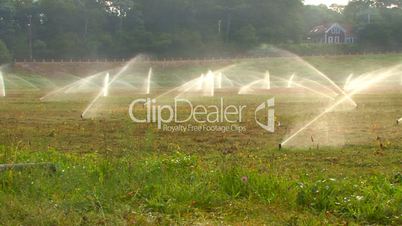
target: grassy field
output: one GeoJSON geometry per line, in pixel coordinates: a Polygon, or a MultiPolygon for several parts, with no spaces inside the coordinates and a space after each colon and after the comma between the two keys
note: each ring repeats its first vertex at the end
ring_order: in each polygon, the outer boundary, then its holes
{"type": "MultiPolygon", "coordinates": [[[[214,98],[192,97],[193,102],[207,104],[217,103],[221,95],[230,104],[247,104],[252,109],[268,98],[275,96],[277,103],[275,107],[277,118],[282,124],[272,135],[255,125],[253,111],[245,112],[246,121],[237,124],[248,128],[246,132],[200,132],[174,133],[158,130],[156,124],[134,124],[127,115],[128,104],[140,94],[127,95],[116,92],[97,104],[97,117],[83,120],[79,117],[93,96],[79,94],[63,95],[49,101],[38,100],[56,86],[63,86],[75,78],[39,74],[15,68],[4,75],[10,77],[14,74],[37,85],[39,90],[13,79],[7,96],[0,99],[0,163],[53,162],[57,168],[56,172],[39,169],[0,172],[0,225],[134,225],[176,224],[291,225],[357,225],[362,224],[385,225],[402,225],[402,127],[395,124],[395,120],[402,117],[402,89],[357,94],[354,98],[359,107],[350,111],[335,111],[328,114],[302,133],[287,146],[279,151],[278,144],[321,112],[329,103],[314,96],[282,92],[240,96],[227,92],[218,93],[214,98]]],[[[305,59],[341,86],[349,73],[359,74],[402,63],[402,55],[372,56],[312,57],[305,59]]],[[[159,93],[169,89],[209,69],[200,65],[183,65],[166,67],[154,67],[159,93]]],[[[287,78],[290,73],[306,71],[304,63],[292,64],[285,58],[273,58],[262,62],[250,62],[244,67],[259,71],[270,70],[272,75],[287,78]]],[[[226,66],[216,64],[210,70],[226,66]]],[[[184,114],[187,109],[178,109],[184,114]]]]}

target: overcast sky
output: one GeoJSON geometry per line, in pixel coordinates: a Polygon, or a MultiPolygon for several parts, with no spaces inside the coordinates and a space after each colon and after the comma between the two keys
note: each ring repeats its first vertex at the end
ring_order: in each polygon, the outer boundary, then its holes
{"type": "Polygon", "coordinates": [[[344,5],[348,5],[346,4],[350,1],[348,0],[305,0],[305,4],[312,5],[317,5],[322,4],[331,5],[333,3],[344,5]]]}

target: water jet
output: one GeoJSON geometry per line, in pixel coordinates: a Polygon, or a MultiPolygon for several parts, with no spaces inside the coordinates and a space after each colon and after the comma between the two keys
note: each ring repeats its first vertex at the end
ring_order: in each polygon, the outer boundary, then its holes
{"type": "Polygon", "coordinates": [[[147,80],[146,86],[147,84],[146,88],[147,86],[146,94],[149,95],[151,91],[151,81],[152,73],[153,73],[152,66],[149,70],[147,80]]]}
{"type": "Polygon", "coordinates": [[[292,75],[289,80],[287,86],[287,88],[292,88],[293,82],[295,75],[296,74],[292,74],[292,75]]]}
{"type": "Polygon", "coordinates": [[[215,75],[212,71],[208,71],[207,75],[204,77],[203,86],[203,95],[205,96],[209,96],[213,97],[215,92],[215,75]]]}
{"type": "Polygon", "coordinates": [[[269,90],[270,88],[271,90],[271,86],[270,75],[269,71],[266,71],[265,76],[264,83],[265,81],[265,89],[269,90]]]}
{"type": "Polygon", "coordinates": [[[5,85],[4,81],[4,77],[2,71],[0,71],[0,95],[1,97],[5,97],[6,95],[5,85]]]}
{"type": "Polygon", "coordinates": [[[349,90],[349,86],[351,79],[352,81],[353,75],[354,74],[350,74],[347,78],[344,85],[344,90],[349,90]]]}
{"type": "Polygon", "coordinates": [[[220,71],[217,75],[217,87],[218,89],[222,89],[222,74],[220,71]]]}
{"type": "Polygon", "coordinates": [[[110,86],[109,81],[110,77],[109,73],[106,73],[104,80],[103,87],[103,96],[106,97],[108,96],[109,92],[109,84],[110,86]]]}

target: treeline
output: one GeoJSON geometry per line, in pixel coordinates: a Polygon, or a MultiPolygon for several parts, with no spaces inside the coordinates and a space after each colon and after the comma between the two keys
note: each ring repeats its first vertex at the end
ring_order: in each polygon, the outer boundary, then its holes
{"type": "Polygon", "coordinates": [[[14,58],[25,59],[34,58],[38,59],[115,58],[127,58],[140,53],[148,53],[162,57],[166,56],[175,57],[226,56],[236,54],[243,54],[249,50],[258,48],[262,44],[272,44],[284,47],[297,45],[304,46],[311,28],[317,25],[333,22],[347,23],[353,26],[359,41],[358,48],[378,50],[399,49],[402,45],[402,0],[354,0],[345,8],[338,6],[304,6],[302,0],[0,0],[0,62],[8,61],[14,58]]]}

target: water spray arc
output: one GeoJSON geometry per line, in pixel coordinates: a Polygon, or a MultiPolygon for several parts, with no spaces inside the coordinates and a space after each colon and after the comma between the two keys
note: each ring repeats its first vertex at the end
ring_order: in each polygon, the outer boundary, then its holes
{"type": "MultiPolygon", "coordinates": [[[[108,79],[108,83],[104,86],[109,88],[111,84],[113,84],[122,74],[126,72],[129,67],[134,60],[132,60],[129,62],[121,68],[119,72],[110,80],[111,79],[108,79]]],[[[81,115],[82,119],[86,117],[88,113],[99,99],[100,98],[104,95],[104,90],[102,89],[99,93],[91,102],[85,109],[81,115]]],[[[105,79],[106,81],[106,76],[105,79]]]]}
{"type": "Polygon", "coordinates": [[[271,88],[271,82],[270,75],[269,71],[266,71],[265,76],[264,83],[265,81],[265,89],[270,90],[271,88]]]}
{"type": "Polygon", "coordinates": [[[257,86],[262,89],[269,90],[271,89],[271,77],[269,71],[266,71],[266,72],[263,79],[260,79],[252,82],[241,87],[238,93],[238,94],[242,95],[243,94],[248,94],[254,90],[253,87],[257,86]]]}
{"type": "Polygon", "coordinates": [[[295,73],[294,75],[293,73],[289,80],[287,84],[287,88],[292,88],[293,84],[293,81],[295,77],[295,73]]]}
{"type": "Polygon", "coordinates": [[[253,90],[258,88],[268,90],[272,89],[271,80],[279,81],[284,84],[285,88],[291,88],[298,87],[332,100],[334,100],[339,94],[326,86],[317,82],[316,81],[304,78],[297,82],[295,81],[296,73],[292,74],[289,80],[285,80],[285,79],[273,76],[268,72],[266,72],[264,78],[257,80],[245,85],[241,86],[240,90],[239,90],[238,94],[245,94],[252,93],[253,90]],[[310,83],[308,85],[304,83],[310,83]]]}
{"type": "MultiPolygon", "coordinates": [[[[302,78],[299,82],[300,85],[305,83],[311,84],[313,86],[318,86],[316,87],[324,90],[328,93],[326,94],[329,95],[333,98],[337,97],[339,94],[332,89],[316,81],[310,79],[302,78]]],[[[309,86],[306,84],[302,86],[309,86]]]]}
{"type": "Polygon", "coordinates": [[[352,80],[353,76],[353,74],[350,74],[347,78],[344,85],[344,90],[348,91],[349,89],[349,85],[352,80]]]}
{"type": "Polygon", "coordinates": [[[354,107],[357,107],[357,105],[355,101],[343,90],[330,79],[327,76],[320,72],[321,75],[329,81],[332,85],[336,87],[336,90],[337,88],[339,92],[340,91],[346,98],[346,99],[354,105],[354,107]]]}
{"type": "Polygon", "coordinates": [[[205,76],[204,74],[201,74],[200,78],[198,80],[197,84],[197,88],[198,90],[202,90],[203,89],[203,85],[205,76]]]}
{"type": "Polygon", "coordinates": [[[90,85],[97,88],[97,90],[102,87],[97,84],[93,82],[93,79],[95,79],[95,76],[89,76],[89,77],[82,79],[81,79],[73,84],[78,84],[73,86],[72,86],[68,88],[63,92],[66,94],[72,93],[76,92],[81,89],[85,89],[86,87],[90,85]]]}
{"type": "Polygon", "coordinates": [[[292,85],[300,88],[305,89],[323,97],[330,98],[328,99],[335,100],[335,98],[331,96],[319,91],[303,85],[293,81],[292,84],[292,85]]]}
{"type": "Polygon", "coordinates": [[[2,71],[0,71],[0,97],[5,97],[6,95],[5,85],[4,78],[2,71]]]}
{"type": "Polygon", "coordinates": [[[151,92],[151,81],[153,72],[152,68],[152,66],[149,70],[147,78],[146,86],[147,88],[146,93],[148,96],[151,92]]]}
{"type": "Polygon", "coordinates": [[[328,113],[335,109],[338,106],[346,101],[350,101],[351,100],[353,96],[375,84],[390,77],[394,75],[393,71],[401,66],[398,65],[390,69],[385,72],[380,74],[374,73],[366,75],[366,80],[362,81],[361,86],[357,87],[352,91],[345,96],[344,96],[329,107],[326,109],[312,120],[303,127],[297,131],[280,144],[279,145],[280,148],[287,144],[288,143],[298,135],[302,132],[308,128],[317,121],[328,113]]]}
{"type": "Polygon", "coordinates": [[[11,78],[16,79],[28,86],[34,90],[39,90],[39,88],[27,80],[21,77],[16,75],[11,75],[13,76],[8,76],[9,80],[11,78]]]}
{"type": "Polygon", "coordinates": [[[215,80],[217,80],[217,76],[218,74],[211,71],[210,72],[209,70],[207,74],[203,74],[197,79],[192,80],[184,84],[177,89],[180,93],[174,98],[178,98],[189,92],[193,90],[198,90],[196,91],[201,92],[202,96],[207,96],[211,97],[215,95],[215,88],[216,88],[215,84],[216,84],[215,80]]]}
{"type": "Polygon", "coordinates": [[[222,89],[222,74],[220,71],[217,75],[217,83],[216,81],[217,87],[218,89],[222,89]]]}
{"type": "Polygon", "coordinates": [[[309,87],[301,84],[297,82],[294,81],[295,75],[296,74],[292,74],[292,75],[288,81],[285,81],[285,80],[281,78],[277,78],[277,79],[287,83],[288,84],[287,87],[288,88],[298,87],[309,91],[323,97],[333,100],[335,100],[335,97],[330,96],[330,95],[315,89],[309,87]]]}
{"type": "Polygon", "coordinates": [[[258,81],[255,81],[251,83],[240,88],[239,92],[237,93],[241,95],[242,94],[246,94],[250,92],[251,87],[253,87],[253,86],[261,83],[261,80],[256,80],[258,81]]]}
{"type": "Polygon", "coordinates": [[[401,85],[402,87],[402,72],[401,75],[399,77],[399,85],[401,85]]]}
{"type": "Polygon", "coordinates": [[[221,87],[222,87],[224,79],[226,79],[226,82],[230,83],[230,85],[233,85],[233,82],[225,77],[222,72],[223,72],[232,68],[236,66],[236,64],[233,65],[230,65],[215,71],[211,71],[210,75],[212,75],[207,83],[208,83],[210,87],[205,90],[203,90],[206,79],[208,75],[203,74],[199,77],[189,81],[179,86],[165,92],[161,94],[155,98],[153,99],[158,99],[173,93],[177,92],[180,93],[174,97],[176,98],[180,97],[183,95],[188,92],[192,92],[194,90],[198,91],[202,91],[203,95],[209,96],[214,95],[215,89],[215,85],[217,84],[219,88],[219,79],[220,75],[221,75],[222,80],[221,87]],[[214,87],[211,88],[212,83],[214,87]],[[218,81],[215,82],[215,80],[218,80],[218,81]]]}
{"type": "MultiPolygon", "coordinates": [[[[348,97],[347,93],[341,88],[333,81],[326,75],[310,64],[308,63],[304,60],[298,57],[297,59],[303,63],[305,63],[306,66],[315,72],[321,77],[331,84],[334,88],[344,96],[348,97]]],[[[356,102],[352,99],[351,98],[347,98],[347,99],[354,107],[358,107],[357,106],[356,102]]]]}
{"type": "Polygon", "coordinates": [[[203,82],[203,95],[205,96],[209,96],[213,97],[215,93],[215,74],[211,71],[209,71],[205,77],[205,78],[203,82]]]}
{"type": "Polygon", "coordinates": [[[79,80],[67,85],[53,91],[40,98],[41,101],[43,101],[59,93],[64,92],[65,94],[67,93],[74,92],[72,91],[82,86],[91,82],[91,81],[99,76],[104,75],[104,72],[103,72],[92,75],[85,78],[79,80]]]}
{"type": "Polygon", "coordinates": [[[107,72],[104,79],[103,88],[103,96],[106,97],[108,96],[109,92],[109,86],[110,74],[108,73],[107,72]]]}

